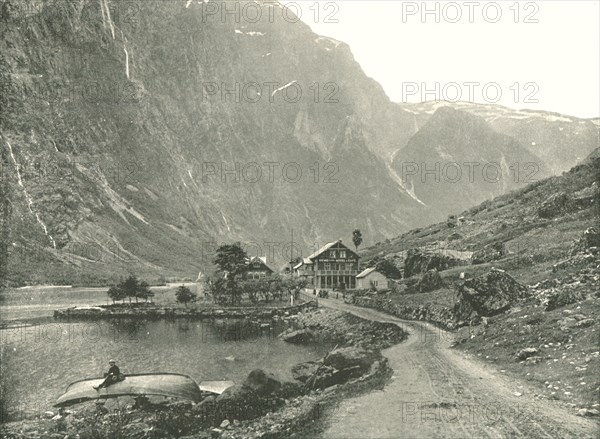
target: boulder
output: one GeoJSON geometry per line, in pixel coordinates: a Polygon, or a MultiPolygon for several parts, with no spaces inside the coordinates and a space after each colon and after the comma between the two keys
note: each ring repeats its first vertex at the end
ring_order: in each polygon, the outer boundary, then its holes
{"type": "Polygon", "coordinates": [[[519,350],[515,356],[518,362],[519,361],[523,361],[537,354],[540,351],[536,348],[530,347],[519,350]]]}
{"type": "Polygon", "coordinates": [[[538,216],[542,218],[549,219],[554,218],[566,212],[571,200],[568,194],[564,192],[560,192],[551,196],[543,202],[537,211],[538,216]]]}
{"type": "Polygon", "coordinates": [[[503,242],[494,242],[477,251],[473,253],[472,258],[472,264],[476,265],[495,261],[500,259],[504,257],[507,253],[506,247],[503,242]]]}
{"type": "Polygon", "coordinates": [[[589,249],[595,247],[600,247],[600,232],[595,227],[591,227],[586,229],[580,238],[573,242],[569,251],[569,255],[573,256],[579,253],[585,253],[589,249]]]}
{"type": "Polygon", "coordinates": [[[250,373],[244,382],[243,386],[250,388],[259,396],[264,396],[272,394],[278,391],[281,387],[281,382],[275,378],[272,374],[268,374],[260,369],[256,369],[250,372],[250,373]]]}
{"type": "Polygon", "coordinates": [[[553,293],[548,299],[545,309],[547,311],[551,311],[558,308],[584,300],[585,300],[586,296],[583,292],[575,290],[563,289],[563,290],[553,293]]]}
{"type": "Polygon", "coordinates": [[[322,366],[312,381],[308,382],[309,387],[323,389],[336,385],[342,385],[350,379],[360,377],[364,372],[362,366],[355,366],[341,370],[338,370],[329,366],[322,366]]]}
{"type": "Polygon", "coordinates": [[[459,288],[458,293],[458,300],[454,308],[454,314],[458,320],[467,320],[473,315],[488,317],[496,315],[509,309],[521,299],[528,297],[528,293],[527,288],[520,284],[513,278],[503,270],[492,268],[488,273],[465,281],[459,288]]]}
{"type": "Polygon", "coordinates": [[[292,343],[309,343],[314,341],[314,336],[313,332],[308,329],[301,329],[296,331],[288,332],[284,333],[280,336],[284,341],[292,343]]]}
{"type": "Polygon", "coordinates": [[[408,249],[404,264],[404,276],[405,278],[420,274],[432,269],[442,271],[460,264],[459,260],[447,255],[437,252],[428,252],[417,248],[415,249],[408,249]]]}
{"type": "Polygon", "coordinates": [[[330,352],[324,360],[324,364],[338,370],[347,369],[357,367],[363,372],[368,370],[373,362],[380,358],[378,354],[360,347],[350,346],[352,347],[346,347],[338,348],[330,352]]]}
{"type": "Polygon", "coordinates": [[[311,361],[311,362],[300,363],[293,366],[291,370],[293,378],[303,383],[304,383],[312,376],[316,373],[318,369],[321,365],[321,363],[311,361]]]}
{"type": "Polygon", "coordinates": [[[417,284],[418,291],[422,293],[432,291],[439,288],[443,285],[442,279],[437,269],[433,269],[427,271],[419,281],[417,284]]]}
{"type": "Polygon", "coordinates": [[[285,399],[290,399],[294,398],[298,396],[302,393],[302,386],[299,382],[293,381],[286,381],[282,383],[281,387],[277,393],[277,397],[285,399]]]}
{"type": "Polygon", "coordinates": [[[234,385],[226,390],[216,398],[216,407],[215,412],[218,413],[218,422],[228,418],[249,419],[259,413],[258,397],[251,388],[243,385],[234,385]]]}

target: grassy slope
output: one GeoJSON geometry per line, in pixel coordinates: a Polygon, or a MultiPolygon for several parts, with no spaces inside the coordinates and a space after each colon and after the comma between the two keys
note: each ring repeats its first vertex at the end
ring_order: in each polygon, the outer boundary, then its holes
{"type": "MultiPolygon", "coordinates": [[[[562,192],[576,197],[578,191],[591,187],[598,197],[599,159],[590,159],[559,177],[550,178],[486,202],[462,213],[466,223],[451,229],[444,223],[434,224],[422,229],[416,229],[394,239],[363,250],[362,257],[367,261],[377,256],[394,259],[401,266],[404,251],[411,248],[436,246],[459,250],[477,251],[492,243],[503,242],[510,253],[501,259],[479,265],[467,265],[440,272],[445,283],[444,287],[428,293],[387,295],[394,302],[409,305],[433,304],[452,307],[456,300],[455,290],[460,271],[472,277],[487,272],[492,266],[506,270],[522,284],[534,285],[541,281],[556,279],[561,283],[552,287],[531,289],[538,298],[558,291],[573,290],[592,294],[600,290],[598,259],[564,267],[553,273],[552,266],[569,258],[568,253],[573,242],[589,227],[598,225],[599,211],[597,200],[581,208],[569,208],[550,219],[540,218],[538,208],[553,195],[562,192]],[[446,238],[453,234],[460,234],[450,241],[446,238]]],[[[545,311],[539,300],[531,300],[505,314],[489,319],[488,325],[458,330],[458,348],[495,365],[503,371],[530,382],[539,398],[557,399],[575,410],[583,408],[599,408],[600,394],[600,298],[592,296],[586,300],[562,307],[552,311],[545,311]],[[516,360],[515,355],[519,350],[528,347],[539,349],[537,362],[516,360]],[[593,319],[593,324],[586,326],[576,326],[582,319],[593,319]]]]}

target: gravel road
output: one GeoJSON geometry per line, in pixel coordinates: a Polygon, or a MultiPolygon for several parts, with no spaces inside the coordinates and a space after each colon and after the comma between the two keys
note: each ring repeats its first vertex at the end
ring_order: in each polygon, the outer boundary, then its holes
{"type": "Polygon", "coordinates": [[[352,306],[333,299],[319,299],[320,305],[351,313],[362,318],[397,324],[410,333],[408,340],[383,351],[394,371],[391,382],[382,390],[345,400],[327,416],[324,438],[392,438],[396,439],[445,438],[595,438],[600,438],[600,426],[595,421],[577,416],[555,403],[534,398],[535,390],[525,382],[518,382],[495,369],[450,348],[452,334],[424,322],[405,321],[374,310],[352,306]]]}

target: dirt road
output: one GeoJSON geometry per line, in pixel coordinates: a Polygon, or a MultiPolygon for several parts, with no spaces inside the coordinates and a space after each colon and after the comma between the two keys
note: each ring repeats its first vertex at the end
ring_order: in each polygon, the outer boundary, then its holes
{"type": "Polygon", "coordinates": [[[362,318],[398,324],[411,334],[407,341],[383,351],[394,371],[392,380],[384,389],[343,401],[337,408],[328,413],[324,438],[408,438],[513,438],[517,437],[538,438],[600,438],[599,424],[589,419],[579,417],[554,403],[535,399],[533,390],[524,382],[518,382],[503,375],[500,371],[465,357],[462,353],[450,349],[452,335],[427,323],[406,321],[372,310],[348,305],[332,299],[319,299],[323,306],[349,312],[362,318]]]}

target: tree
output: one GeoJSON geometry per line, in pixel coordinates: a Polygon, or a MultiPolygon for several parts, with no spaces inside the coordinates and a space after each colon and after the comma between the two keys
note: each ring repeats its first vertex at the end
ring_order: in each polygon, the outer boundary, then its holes
{"type": "Polygon", "coordinates": [[[112,286],[107,293],[113,301],[129,299],[129,303],[131,303],[131,297],[135,298],[137,304],[139,297],[147,301],[149,298],[153,297],[155,293],[149,289],[149,284],[143,280],[141,283],[135,275],[130,275],[127,279],[121,282],[117,285],[112,286]]]}
{"type": "Polygon", "coordinates": [[[358,248],[361,244],[363,241],[361,230],[357,229],[353,231],[353,235],[352,240],[355,246],[356,251],[358,252],[358,248]]]}
{"type": "Polygon", "coordinates": [[[402,273],[394,263],[390,260],[386,259],[382,259],[376,263],[375,268],[376,270],[384,275],[388,278],[393,279],[402,279],[402,273]]]}
{"type": "MultiPolygon", "coordinates": [[[[353,232],[353,235],[352,240],[355,246],[356,251],[358,254],[358,248],[361,244],[363,241],[362,234],[360,230],[356,228],[353,232]]],[[[360,271],[360,260],[359,259],[357,263],[357,267],[360,271]]]]}
{"type": "Polygon", "coordinates": [[[217,267],[224,281],[218,285],[229,295],[231,304],[234,305],[241,301],[241,291],[238,285],[238,281],[237,277],[243,274],[247,269],[248,256],[239,242],[233,244],[220,246],[216,251],[216,256],[213,262],[217,267]]]}
{"type": "Polygon", "coordinates": [[[245,272],[247,268],[247,263],[248,257],[240,243],[235,243],[231,245],[223,245],[216,250],[216,256],[213,262],[222,272],[227,273],[231,276],[239,275],[245,272]]]}
{"type": "Polygon", "coordinates": [[[183,285],[179,286],[181,287],[178,287],[175,293],[176,299],[178,303],[183,303],[187,308],[187,304],[192,301],[196,299],[196,294],[192,292],[189,288],[183,285]]]}
{"type": "Polygon", "coordinates": [[[138,297],[145,300],[147,303],[150,298],[154,297],[155,293],[151,290],[150,291],[149,285],[147,282],[143,281],[141,282],[140,282],[136,296],[136,302],[138,297]]]}
{"type": "Polygon", "coordinates": [[[124,300],[126,296],[125,293],[123,289],[120,285],[114,285],[108,289],[107,295],[112,299],[113,303],[116,301],[120,300],[124,300]]]}
{"type": "Polygon", "coordinates": [[[138,278],[134,275],[130,275],[120,286],[123,290],[126,297],[129,299],[129,303],[131,303],[131,297],[135,297],[137,302],[137,296],[140,284],[138,278]]]}

